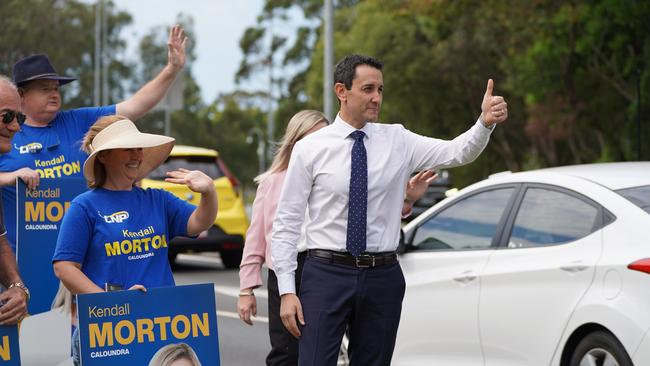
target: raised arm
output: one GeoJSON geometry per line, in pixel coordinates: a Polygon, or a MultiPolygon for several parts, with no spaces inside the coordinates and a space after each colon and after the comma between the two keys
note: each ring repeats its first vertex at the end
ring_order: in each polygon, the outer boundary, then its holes
{"type": "Polygon", "coordinates": [[[168,60],[167,64],[159,74],[152,80],[146,84],[127,100],[117,104],[116,109],[116,114],[125,116],[134,121],[141,117],[158,103],[163,98],[178,74],[184,66],[186,57],[185,51],[187,39],[183,28],[176,24],[170,31],[168,42],[168,60]]]}
{"type": "Polygon", "coordinates": [[[187,224],[187,233],[191,236],[197,235],[212,226],[217,215],[218,205],[217,196],[213,180],[208,176],[202,172],[197,170],[191,171],[182,168],[167,173],[168,178],[165,179],[167,182],[186,185],[191,190],[201,194],[199,204],[190,217],[187,224]]]}
{"type": "Polygon", "coordinates": [[[467,164],[475,160],[487,145],[490,135],[496,124],[501,123],[507,119],[507,105],[503,97],[493,95],[494,82],[489,79],[481,106],[481,116],[471,128],[452,140],[443,140],[422,136],[406,130],[404,143],[410,151],[411,169],[415,171],[445,167],[453,167],[467,164]]]}

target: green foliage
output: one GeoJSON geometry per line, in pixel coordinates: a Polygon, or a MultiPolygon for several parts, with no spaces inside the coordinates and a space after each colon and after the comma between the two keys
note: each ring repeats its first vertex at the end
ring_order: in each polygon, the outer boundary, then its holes
{"type": "MultiPolygon", "coordinates": [[[[264,112],[256,106],[261,95],[238,92],[220,96],[212,103],[205,105],[201,98],[200,89],[190,70],[191,64],[196,58],[194,51],[195,44],[191,40],[195,39],[192,18],[180,14],[176,22],[182,25],[190,40],[187,46],[187,58],[185,70],[179,77],[184,78],[183,109],[171,113],[171,135],[175,137],[178,144],[182,144],[210,148],[218,150],[223,159],[236,176],[241,180],[245,187],[249,188],[253,186],[253,179],[258,173],[258,164],[255,149],[246,143],[247,132],[254,126],[261,126],[266,117],[264,112]]],[[[147,81],[154,77],[166,62],[167,54],[167,39],[170,25],[154,27],[140,42],[140,80],[132,86],[138,88],[147,81]]],[[[161,134],[164,130],[163,122],[165,114],[161,111],[153,111],[137,122],[142,129],[161,134]]]]}
{"type": "MultiPolygon", "coordinates": [[[[478,117],[487,79],[494,78],[496,94],[504,96],[509,103],[509,120],[494,131],[488,148],[475,163],[453,170],[454,183],[461,186],[501,170],[518,170],[577,163],[636,159],[638,148],[637,141],[638,85],[641,91],[642,141],[650,140],[650,72],[646,60],[650,59],[650,2],[606,0],[583,2],[548,1],[506,2],[499,0],[367,0],[335,2],[335,60],[351,52],[371,55],[383,60],[385,92],[381,120],[401,124],[418,133],[448,139],[467,129],[478,117]]],[[[292,76],[279,102],[277,119],[285,120],[302,107],[320,109],[323,89],[323,46],[319,22],[310,29],[297,29],[297,41],[284,57],[299,66],[301,59],[309,59],[304,69],[292,76]]],[[[265,17],[295,6],[302,9],[307,19],[318,19],[322,1],[270,1],[266,3],[265,17]]],[[[650,158],[650,149],[645,149],[643,158],[650,158]]]]}
{"type": "MultiPolygon", "coordinates": [[[[590,2],[471,0],[339,0],[335,3],[335,61],[350,53],[366,53],[384,61],[385,92],[381,120],[401,124],[420,134],[449,139],[467,129],[477,119],[487,79],[495,79],[495,93],[505,97],[509,106],[509,120],[495,130],[487,149],[475,163],[452,171],[455,186],[462,186],[500,170],[518,170],[574,163],[637,159],[637,114],[642,115],[641,142],[650,141],[650,26],[650,1],[595,0],[590,2]]],[[[302,108],[322,109],[323,77],[322,0],[267,0],[256,25],[246,30],[239,42],[244,56],[235,80],[243,81],[269,72],[268,66],[275,64],[273,79],[276,103],[274,140],[279,139],[289,118],[302,108]],[[294,25],[297,34],[292,44],[268,29],[294,25]],[[298,25],[289,16],[301,10],[305,21],[298,25]]],[[[92,105],[95,7],[77,0],[7,0],[0,2],[0,13],[9,15],[3,21],[0,72],[10,75],[13,63],[21,57],[38,52],[47,52],[60,73],[77,77],[79,81],[63,88],[66,107],[92,105]]],[[[199,86],[188,68],[194,59],[194,45],[190,40],[185,74],[184,109],[172,113],[172,133],[179,143],[216,148],[241,180],[250,186],[257,171],[255,148],[244,141],[252,127],[265,130],[269,91],[250,93],[238,91],[205,103],[201,100],[199,86]]],[[[112,102],[118,102],[150,80],[165,63],[168,26],[154,28],[140,42],[139,61],[124,56],[125,42],[119,32],[132,21],[130,15],[109,4],[110,88],[112,102]]],[[[152,112],[140,122],[145,130],[161,133],[163,112],[152,112]]],[[[180,15],[178,20],[193,38],[192,18],[180,15]]],[[[650,159],[650,148],[643,148],[642,158],[650,159]]]]}
{"type": "MultiPolygon", "coordinates": [[[[94,5],[83,3],[77,0],[2,0],[0,4],[0,14],[4,14],[2,25],[4,30],[0,33],[0,42],[3,50],[0,54],[0,73],[11,76],[13,64],[22,57],[37,53],[46,53],[56,68],[58,73],[76,77],[79,81],[62,88],[65,104],[68,108],[93,105],[93,74],[95,11],[94,5]]],[[[129,78],[131,65],[128,60],[122,60],[126,43],[119,35],[123,27],[131,23],[131,16],[124,12],[117,12],[113,4],[109,1],[108,12],[108,46],[110,50],[111,58],[109,81],[112,101],[120,101],[125,92],[122,80],[129,78]]]]}
{"type": "Polygon", "coordinates": [[[195,136],[192,140],[203,146],[210,143],[218,149],[224,160],[247,188],[253,188],[253,178],[259,174],[257,156],[255,152],[255,145],[247,144],[246,139],[251,129],[255,128],[264,129],[267,114],[257,106],[260,95],[241,92],[235,92],[227,95],[222,95],[205,110],[205,123],[200,124],[201,129],[193,132],[195,136]]]}

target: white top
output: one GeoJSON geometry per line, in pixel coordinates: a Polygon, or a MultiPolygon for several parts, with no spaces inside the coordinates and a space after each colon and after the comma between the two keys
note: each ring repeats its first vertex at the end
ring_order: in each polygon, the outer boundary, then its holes
{"type": "MultiPolygon", "coordinates": [[[[296,267],[297,245],[303,223],[306,219],[306,240],[308,249],[322,249],[346,251],[346,238],[351,157],[351,150],[355,139],[348,136],[356,129],[338,116],[332,124],[309,135],[297,142],[293,150],[273,225],[271,240],[271,253],[280,293],[295,293],[294,275],[296,267]],[[305,216],[305,208],[310,214],[305,216]]],[[[446,168],[466,164],[476,159],[488,143],[492,129],[485,127],[479,120],[469,130],[450,141],[426,137],[413,133],[398,124],[367,123],[361,130],[365,133],[364,144],[367,151],[368,184],[367,239],[367,252],[395,251],[399,243],[401,213],[407,180],[413,172],[428,169],[446,168]]]]}

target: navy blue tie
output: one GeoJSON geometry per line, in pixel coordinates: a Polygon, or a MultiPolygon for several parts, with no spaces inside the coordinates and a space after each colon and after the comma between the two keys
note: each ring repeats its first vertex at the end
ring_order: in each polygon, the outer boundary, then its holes
{"type": "Polygon", "coordinates": [[[367,155],[363,140],[366,133],[358,130],[349,135],[355,140],[352,148],[351,161],[351,168],[349,194],[349,202],[346,249],[355,257],[357,257],[366,250],[367,205],[368,189],[367,155]]]}

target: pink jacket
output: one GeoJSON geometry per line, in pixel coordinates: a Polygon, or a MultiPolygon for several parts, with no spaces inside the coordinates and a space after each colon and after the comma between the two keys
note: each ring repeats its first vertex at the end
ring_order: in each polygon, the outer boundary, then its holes
{"type": "Polygon", "coordinates": [[[262,285],[261,268],[262,264],[266,262],[267,266],[272,269],[270,246],[272,227],[286,174],[286,171],[270,174],[258,186],[252,209],[252,216],[249,228],[246,235],[246,240],[239,274],[240,282],[240,289],[255,288],[262,285]]]}

